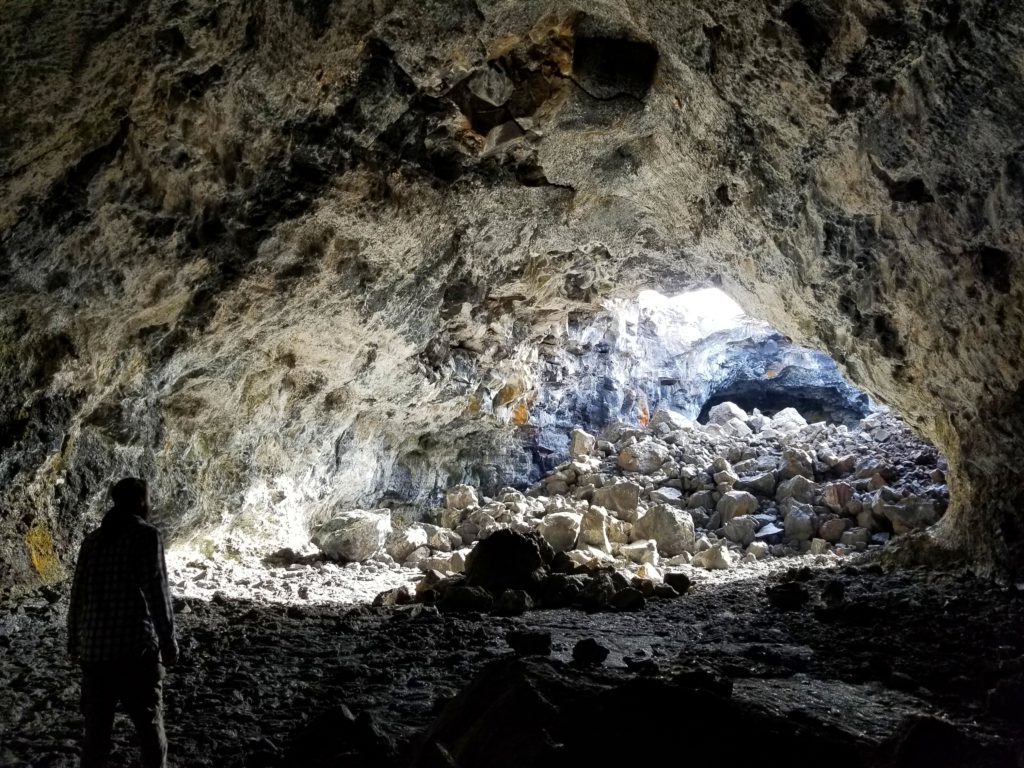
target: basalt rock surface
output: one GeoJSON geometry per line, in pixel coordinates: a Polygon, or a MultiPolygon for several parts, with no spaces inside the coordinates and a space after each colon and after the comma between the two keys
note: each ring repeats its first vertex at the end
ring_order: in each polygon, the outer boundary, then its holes
{"type": "Polygon", "coordinates": [[[83,530],[98,519],[109,480],[126,472],[151,478],[158,521],[175,541],[229,532],[288,545],[340,508],[412,505],[438,496],[448,485],[530,465],[508,427],[529,424],[545,350],[564,343],[566,323],[597,313],[608,299],[715,284],[798,343],[825,350],[870,394],[897,408],[949,457],[952,503],[940,531],[980,565],[1012,570],[1024,565],[1024,282],[1022,275],[1024,82],[1016,65],[1024,43],[1024,6],[978,0],[932,4],[841,0],[571,3],[537,0],[426,3],[396,0],[356,3],[115,1],[96,7],[65,1],[11,8],[0,26],[4,55],[0,79],[0,583],[16,586],[61,579],[83,530]]]}

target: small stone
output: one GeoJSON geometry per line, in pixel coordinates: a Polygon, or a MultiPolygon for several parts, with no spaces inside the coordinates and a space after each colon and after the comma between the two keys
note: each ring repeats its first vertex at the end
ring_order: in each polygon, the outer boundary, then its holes
{"type": "Polygon", "coordinates": [[[615,593],[609,602],[610,607],[617,611],[624,612],[629,612],[641,610],[645,605],[646,601],[644,595],[637,589],[633,587],[628,587],[615,593]]]}
{"type": "Polygon", "coordinates": [[[787,447],[783,451],[779,467],[779,476],[783,481],[799,475],[813,480],[815,458],[806,451],[792,447],[787,447]]]}
{"type": "Polygon", "coordinates": [[[769,550],[768,544],[762,541],[754,541],[746,548],[746,554],[751,555],[754,559],[760,560],[768,554],[769,550]]]}
{"type": "Polygon", "coordinates": [[[587,638],[578,642],[573,649],[573,658],[578,664],[587,666],[594,665],[598,665],[604,662],[610,652],[609,649],[601,645],[592,638],[587,638]]]}
{"type": "Polygon", "coordinates": [[[680,595],[686,594],[691,586],[691,580],[687,575],[681,572],[666,572],[664,575],[664,583],[672,588],[680,595]]]}
{"type": "Polygon", "coordinates": [[[534,605],[532,598],[528,593],[522,590],[506,589],[499,596],[494,605],[494,611],[500,615],[505,616],[517,616],[533,609],[534,605]]]}
{"type": "Polygon", "coordinates": [[[829,542],[821,538],[813,538],[810,543],[810,554],[817,555],[826,554],[830,552],[829,542]]]}

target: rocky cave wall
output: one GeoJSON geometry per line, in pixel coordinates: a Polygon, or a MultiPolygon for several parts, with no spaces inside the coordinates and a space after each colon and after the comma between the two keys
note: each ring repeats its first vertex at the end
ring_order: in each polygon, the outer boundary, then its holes
{"type": "Polygon", "coordinates": [[[114,2],[88,7],[66,1],[15,5],[0,24],[0,143],[0,583],[15,586],[60,578],[76,541],[103,509],[107,481],[127,471],[153,479],[158,520],[176,541],[217,525],[280,538],[298,537],[332,509],[446,484],[465,469],[508,457],[509,423],[529,420],[529,386],[543,345],[570,322],[647,287],[669,292],[714,283],[800,344],[828,351],[866,391],[902,412],[949,456],[953,505],[943,521],[945,539],[982,565],[1014,570],[1024,564],[1024,367],[1022,251],[1024,8],[1015,3],[858,0],[567,3],[532,0],[326,3],[294,0],[114,2]],[[478,392],[495,393],[482,409],[478,392]]]}

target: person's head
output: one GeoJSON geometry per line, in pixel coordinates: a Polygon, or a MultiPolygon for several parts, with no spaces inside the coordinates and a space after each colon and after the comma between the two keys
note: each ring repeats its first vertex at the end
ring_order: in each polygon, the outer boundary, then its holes
{"type": "Polygon", "coordinates": [[[148,516],[149,508],[148,487],[146,482],[140,478],[128,477],[120,480],[111,487],[111,497],[116,510],[137,515],[144,519],[148,516]]]}

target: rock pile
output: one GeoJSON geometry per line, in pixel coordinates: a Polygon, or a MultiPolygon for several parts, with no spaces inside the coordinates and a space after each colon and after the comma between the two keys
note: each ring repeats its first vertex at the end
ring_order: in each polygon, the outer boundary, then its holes
{"type": "Polygon", "coordinates": [[[430,522],[392,529],[387,511],[347,513],[318,529],[315,540],[325,553],[344,551],[389,558],[410,568],[441,574],[464,573],[479,544],[505,529],[534,539],[544,566],[571,579],[576,572],[619,574],[623,582],[608,587],[608,600],[640,579],[642,593],[664,583],[667,570],[687,567],[729,569],[767,559],[806,554],[833,557],[880,548],[893,536],[933,524],[943,513],[948,501],[943,459],[933,447],[918,440],[898,418],[884,411],[870,415],[854,428],[824,423],[809,424],[791,407],[769,418],[755,410],[750,414],[728,401],[711,409],[707,425],[665,409],[656,411],[645,427],[613,422],[595,437],[577,429],[571,437],[572,457],[525,492],[506,487],[496,498],[479,497],[475,488],[461,484],[448,490],[445,508],[435,511],[430,522]]]}

